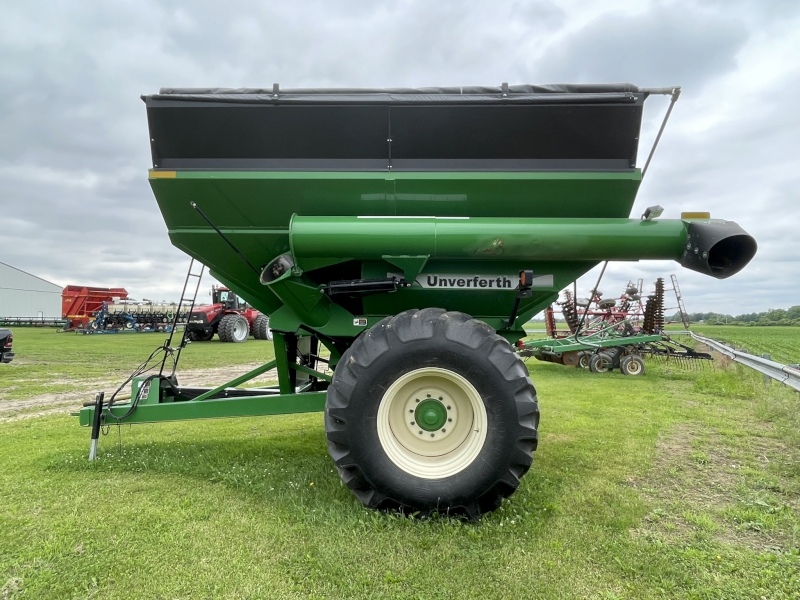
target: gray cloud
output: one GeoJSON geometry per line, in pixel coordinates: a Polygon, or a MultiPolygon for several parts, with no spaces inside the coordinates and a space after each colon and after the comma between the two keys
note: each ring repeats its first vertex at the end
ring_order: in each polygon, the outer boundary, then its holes
{"type": "Polygon", "coordinates": [[[735,55],[747,40],[749,33],[743,21],[720,11],[713,13],[686,4],[675,6],[657,5],[648,11],[634,14],[618,11],[608,13],[587,24],[584,28],[554,43],[543,56],[535,61],[534,71],[539,79],[550,81],[620,81],[633,82],[641,86],[656,87],[668,85],[680,85],[696,89],[709,83],[715,77],[736,67],[735,55]]]}
{"type": "MultiPolygon", "coordinates": [[[[171,245],[145,177],[150,160],[144,107],[138,96],[165,86],[268,86],[277,81],[284,87],[407,86],[628,80],[639,85],[683,85],[685,90],[634,208],[634,215],[650,204],[661,203],[673,217],[685,209],[710,209],[715,215],[738,220],[759,239],[760,251],[750,268],[728,281],[715,282],[665,263],[634,263],[610,267],[608,289],[640,276],[646,279],[678,271],[690,309],[740,312],[799,302],[800,284],[790,275],[800,261],[800,244],[796,238],[800,116],[793,104],[800,90],[798,71],[789,61],[772,60],[755,66],[753,57],[776,38],[790,40],[797,13],[796,2],[658,2],[602,12],[595,3],[507,2],[405,0],[389,4],[365,1],[243,2],[234,9],[227,3],[142,1],[84,5],[67,2],[5,4],[0,10],[0,179],[0,260],[61,283],[123,285],[138,297],[176,298],[189,259],[171,245]],[[763,90],[756,82],[770,69],[779,74],[763,90]]],[[[659,124],[664,99],[651,98],[647,103],[640,163],[659,124]]]]}

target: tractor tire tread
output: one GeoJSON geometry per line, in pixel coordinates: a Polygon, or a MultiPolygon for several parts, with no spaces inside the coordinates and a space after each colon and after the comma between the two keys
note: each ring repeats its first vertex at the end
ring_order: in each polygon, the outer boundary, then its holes
{"type": "Polygon", "coordinates": [[[234,314],[227,314],[221,318],[218,328],[218,334],[220,341],[225,342],[240,343],[246,341],[246,337],[241,340],[237,340],[234,334],[234,330],[237,322],[241,320],[247,321],[242,315],[234,314]]]}
{"type": "Polygon", "coordinates": [[[268,340],[272,338],[269,328],[269,317],[264,314],[259,314],[255,319],[253,325],[253,334],[256,339],[261,340],[268,340]]]}
{"type": "Polygon", "coordinates": [[[360,336],[344,354],[336,370],[328,391],[324,418],[328,449],[342,480],[360,501],[370,508],[426,515],[440,511],[439,504],[410,506],[376,488],[353,455],[347,421],[358,418],[348,408],[359,378],[372,364],[392,348],[414,341],[430,339],[439,334],[449,341],[481,352],[508,384],[508,393],[513,395],[517,416],[516,430],[507,433],[517,438],[508,463],[493,483],[480,495],[447,507],[448,513],[475,520],[483,513],[494,510],[519,487],[520,479],[532,465],[532,452],[536,449],[539,412],[535,389],[524,364],[510,344],[488,325],[463,313],[436,308],[412,309],[384,319],[360,336]]]}

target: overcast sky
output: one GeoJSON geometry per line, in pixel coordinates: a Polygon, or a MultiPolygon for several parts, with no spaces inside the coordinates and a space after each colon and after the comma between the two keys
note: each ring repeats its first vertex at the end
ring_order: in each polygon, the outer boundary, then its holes
{"type": "MultiPolygon", "coordinates": [[[[743,272],[722,282],[683,269],[673,262],[612,263],[601,290],[616,296],[628,279],[678,275],[688,310],[739,313],[800,304],[800,2],[792,0],[666,2],[457,0],[206,2],[110,1],[38,2],[29,0],[0,6],[0,260],[55,282],[126,287],[134,298],[177,299],[189,259],[171,245],[147,181],[150,158],[144,105],[138,97],[165,87],[299,87],[408,87],[513,83],[628,82],[643,86],[683,85],[683,92],[634,207],[634,218],[648,205],[662,204],[666,217],[677,217],[682,210],[710,210],[713,216],[735,220],[757,238],[760,252],[743,272]]],[[[668,100],[652,96],[646,103],[639,165],[643,164],[668,100]]],[[[580,280],[578,290],[590,288],[596,276],[591,273],[580,280]]]]}

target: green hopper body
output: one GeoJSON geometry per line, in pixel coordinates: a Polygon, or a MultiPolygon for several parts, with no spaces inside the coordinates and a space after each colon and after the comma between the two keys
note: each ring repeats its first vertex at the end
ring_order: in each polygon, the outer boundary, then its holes
{"type": "Polygon", "coordinates": [[[522,324],[558,298],[558,292],[603,260],[674,259],[693,269],[722,279],[741,269],[755,253],[755,242],[734,223],[710,220],[642,220],[629,218],[643,175],[635,165],[643,103],[649,91],[627,86],[498,88],[414,90],[302,90],[273,93],[263,90],[168,90],[146,97],[153,155],[150,183],[174,245],[208,266],[213,275],[269,317],[272,329],[289,333],[308,332],[346,341],[385,317],[412,308],[438,307],[464,312],[491,325],[511,341],[523,335],[522,324]],[[520,299],[514,322],[510,322],[522,270],[534,271],[530,296],[520,299]],[[366,283],[367,289],[333,294],[331,283],[366,283]]]}

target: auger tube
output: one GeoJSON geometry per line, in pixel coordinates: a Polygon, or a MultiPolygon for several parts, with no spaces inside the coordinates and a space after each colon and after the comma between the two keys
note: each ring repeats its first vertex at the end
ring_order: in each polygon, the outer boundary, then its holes
{"type": "Polygon", "coordinates": [[[527,219],[420,217],[323,217],[294,215],[290,225],[290,245],[295,262],[299,268],[315,267],[330,258],[339,263],[348,260],[378,260],[387,255],[426,256],[430,259],[461,261],[492,261],[515,260],[538,261],[627,261],[668,259],[679,261],[685,267],[720,279],[728,277],[742,269],[755,256],[756,241],[735,223],[721,220],[691,220],[669,219],[647,221],[630,219],[527,219]]]}

